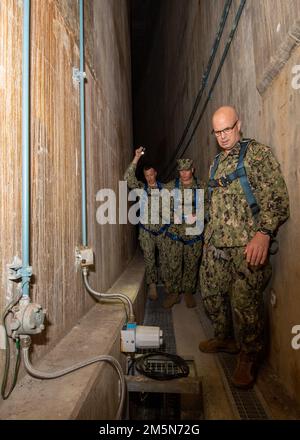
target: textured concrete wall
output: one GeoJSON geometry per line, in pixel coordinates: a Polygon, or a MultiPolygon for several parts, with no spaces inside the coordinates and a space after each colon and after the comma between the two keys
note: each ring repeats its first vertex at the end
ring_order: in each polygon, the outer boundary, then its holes
{"type": "MultiPolygon", "coordinates": [[[[9,399],[0,404],[0,420],[67,420],[72,419],[95,420],[110,420],[115,419],[119,403],[118,375],[112,365],[105,361],[86,366],[72,373],[53,380],[38,380],[26,374],[18,383],[9,399]]],[[[120,331],[126,319],[126,311],[123,303],[119,301],[103,301],[94,305],[66,336],[61,339],[56,346],[39,361],[35,363],[35,368],[41,371],[54,371],[104,355],[109,355],[118,360],[125,372],[127,356],[120,352],[120,331]]],[[[138,252],[127,267],[108,292],[124,292],[132,301],[137,322],[142,324],[144,315],[146,296],[144,288],[144,263],[142,255],[138,252]]]]}
{"type": "MultiPolygon", "coordinates": [[[[271,343],[269,361],[291,397],[300,400],[300,361],[299,352],[291,348],[292,325],[300,324],[299,269],[300,248],[299,217],[300,196],[299,191],[299,155],[297,143],[299,131],[300,110],[299,89],[294,89],[291,84],[293,78],[292,67],[300,63],[300,49],[294,48],[277,76],[268,86],[262,95],[258,92],[257,87],[281,45],[289,36],[292,26],[299,16],[300,0],[268,0],[264,1],[248,0],[235,36],[211,99],[193,139],[184,155],[195,159],[197,175],[207,178],[208,168],[217,150],[215,139],[210,134],[212,113],[219,105],[232,104],[238,108],[243,125],[243,132],[246,137],[253,137],[271,146],[281,165],[289,190],[291,205],[291,218],[281,229],[279,236],[280,253],[273,257],[274,274],[271,286],[277,298],[277,305],[273,308],[269,306],[271,343]]],[[[150,156],[161,172],[170,161],[174,150],[180,139],[197,95],[217,31],[225,0],[164,0],[160,20],[155,31],[152,53],[140,93],[136,101],[135,129],[137,142],[148,146],[150,156]]],[[[200,113],[221,58],[240,1],[234,0],[228,18],[219,49],[196,118],[200,113]]],[[[159,177],[167,178],[166,174],[159,177]]],[[[266,299],[269,304],[269,295],[266,299]]]]}
{"type": "MultiPolygon", "coordinates": [[[[81,244],[81,180],[79,86],[72,81],[72,69],[79,66],[79,49],[78,2],[71,0],[32,0],[31,21],[31,248],[30,262],[33,268],[34,280],[31,290],[32,298],[48,310],[47,317],[48,323],[46,333],[34,338],[34,359],[41,356],[55,344],[94,303],[83,287],[80,271],[75,270],[75,247],[81,244]]],[[[95,289],[105,291],[113,284],[132,258],[135,244],[132,228],[125,226],[101,226],[96,223],[96,192],[103,187],[117,188],[124,171],[125,164],[131,157],[132,142],[131,115],[131,75],[128,1],[95,0],[85,2],[87,81],[86,85],[87,161],[88,237],[89,245],[93,247],[96,255],[95,271],[91,276],[91,283],[95,289]]],[[[1,238],[0,257],[1,277],[0,312],[5,307],[7,292],[7,278],[6,265],[10,263],[15,255],[21,256],[21,142],[22,28],[23,2],[15,0],[0,0],[0,104],[1,112],[0,135],[0,203],[1,209],[0,222],[1,238]]],[[[4,355],[0,351],[0,371],[2,372],[4,355]]]]}

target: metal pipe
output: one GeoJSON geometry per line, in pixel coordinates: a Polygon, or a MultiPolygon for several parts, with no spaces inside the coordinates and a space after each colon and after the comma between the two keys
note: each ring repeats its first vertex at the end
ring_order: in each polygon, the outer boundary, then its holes
{"type": "Polygon", "coordinates": [[[82,271],[84,282],[84,284],[89,293],[98,298],[103,299],[115,299],[124,300],[127,302],[129,309],[129,313],[128,322],[135,322],[135,317],[133,309],[133,305],[129,297],[121,293],[101,293],[96,291],[91,288],[88,282],[88,270],[85,266],[84,268],[83,266],[82,271]]]}
{"type": "Polygon", "coordinates": [[[119,405],[116,416],[117,420],[122,418],[122,414],[124,406],[126,394],[126,384],[124,374],[122,368],[120,364],[116,359],[111,356],[107,355],[102,355],[76,364],[70,367],[60,370],[52,372],[46,372],[35,369],[32,365],[30,361],[29,352],[29,348],[31,344],[31,339],[29,336],[21,337],[21,343],[23,355],[24,363],[26,369],[28,373],[34,377],[41,379],[54,379],[68,374],[82,368],[97,362],[105,361],[111,364],[116,370],[119,376],[120,382],[120,400],[119,405]]]}
{"type": "Polygon", "coordinates": [[[22,271],[22,290],[23,296],[29,296],[29,284],[30,280],[29,269],[30,247],[30,133],[30,78],[29,74],[30,68],[30,0],[23,0],[23,51],[22,74],[22,262],[23,266],[22,271]]]}
{"type": "Polygon", "coordinates": [[[82,242],[83,246],[87,246],[87,227],[86,204],[86,159],[85,130],[85,91],[84,52],[84,0],[79,0],[79,10],[80,32],[80,112],[81,134],[81,169],[82,191],[82,242]]]}

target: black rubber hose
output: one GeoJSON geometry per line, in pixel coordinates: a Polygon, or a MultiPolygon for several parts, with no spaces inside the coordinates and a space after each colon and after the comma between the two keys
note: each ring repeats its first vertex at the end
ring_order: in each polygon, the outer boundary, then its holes
{"type": "MultiPolygon", "coordinates": [[[[219,28],[215,38],[208,63],[204,74],[203,74],[201,87],[198,93],[190,115],[179,142],[176,147],[170,162],[171,164],[175,159],[177,154],[180,150],[183,144],[187,134],[191,125],[200,102],[205,89],[207,85],[208,79],[220,42],[225,26],[229,12],[233,0],[227,0],[227,1],[224,7],[219,25],[219,28]]],[[[162,174],[163,174],[167,171],[169,166],[167,166],[162,174]]]]}
{"type": "MultiPolygon", "coordinates": [[[[230,47],[234,36],[238,26],[238,24],[246,2],[246,0],[242,0],[235,18],[234,23],[229,36],[218,67],[216,74],[214,78],[210,89],[208,93],[208,96],[203,106],[200,114],[198,118],[187,143],[180,155],[181,158],[189,146],[200,123],[205,112],[207,106],[219,77],[230,47]]],[[[168,178],[171,174],[176,165],[173,165],[171,170],[167,177],[168,178]]]]}

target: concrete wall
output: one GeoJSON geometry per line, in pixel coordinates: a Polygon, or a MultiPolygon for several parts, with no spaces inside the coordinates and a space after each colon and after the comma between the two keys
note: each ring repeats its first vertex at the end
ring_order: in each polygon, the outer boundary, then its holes
{"type": "MultiPolygon", "coordinates": [[[[276,307],[269,306],[270,323],[270,348],[269,361],[290,396],[300,402],[300,352],[291,348],[292,326],[300,323],[299,269],[300,249],[299,219],[300,213],[299,173],[300,169],[298,141],[300,114],[300,90],[292,87],[292,67],[300,63],[300,49],[296,47],[286,54],[288,59],[274,80],[269,83],[262,95],[258,91],[258,86],[283,42],[290,42],[288,34],[294,22],[299,19],[300,0],[248,0],[216,87],[192,142],[184,155],[195,159],[197,175],[206,179],[209,165],[217,150],[215,139],[210,134],[212,113],[219,105],[232,104],[238,108],[243,125],[243,132],[246,137],[253,137],[271,146],[281,165],[288,187],[291,205],[291,217],[279,232],[280,253],[273,257],[274,276],[271,284],[277,299],[276,307]]],[[[181,136],[197,95],[217,31],[225,0],[163,0],[160,19],[154,32],[155,38],[148,67],[140,93],[136,100],[135,131],[137,143],[148,145],[148,153],[161,172],[168,165],[181,136]]],[[[240,1],[234,0],[208,83],[209,88],[217,70],[240,1]]],[[[199,108],[201,110],[207,95],[207,87],[199,108]]],[[[167,177],[166,173],[160,176],[162,180],[167,177]]]]}
{"type": "MultiPolygon", "coordinates": [[[[35,339],[33,361],[43,355],[53,347],[91,307],[95,303],[84,290],[80,273],[75,266],[75,247],[81,244],[81,182],[79,88],[72,80],[72,69],[79,66],[79,48],[78,2],[71,0],[32,0],[31,21],[31,235],[30,262],[33,268],[34,280],[31,290],[32,298],[47,309],[47,330],[35,339]]],[[[102,226],[96,223],[96,192],[105,187],[116,189],[124,171],[125,163],[131,159],[132,141],[131,106],[131,72],[128,1],[95,0],[85,2],[86,64],[87,78],[86,93],[87,152],[88,244],[93,247],[96,256],[95,271],[90,278],[92,286],[99,291],[106,291],[119,276],[132,258],[135,246],[134,231],[126,225],[102,226]]],[[[8,290],[6,265],[12,262],[14,255],[21,257],[21,164],[22,28],[23,2],[16,0],[0,0],[0,104],[1,112],[0,135],[0,204],[1,208],[0,223],[1,238],[0,257],[1,276],[0,313],[7,302],[8,290]]],[[[0,350],[0,372],[3,370],[4,352],[0,350]]]]}
{"type": "MultiPolygon", "coordinates": [[[[115,418],[119,404],[119,397],[118,376],[112,364],[107,362],[98,362],[54,380],[38,380],[29,375],[25,375],[18,383],[9,399],[2,402],[0,406],[0,420],[68,420],[72,419],[93,420],[111,420],[115,418]]],[[[41,371],[56,371],[104,355],[109,355],[118,360],[124,371],[126,367],[126,356],[120,352],[120,332],[126,320],[126,311],[123,303],[119,301],[103,301],[94,305],[76,324],[66,336],[61,339],[55,347],[40,360],[34,363],[35,368],[41,371]]],[[[128,296],[132,301],[137,322],[143,322],[146,297],[146,293],[144,289],[144,262],[141,253],[137,253],[125,270],[108,291],[109,293],[122,292],[128,296]]]]}

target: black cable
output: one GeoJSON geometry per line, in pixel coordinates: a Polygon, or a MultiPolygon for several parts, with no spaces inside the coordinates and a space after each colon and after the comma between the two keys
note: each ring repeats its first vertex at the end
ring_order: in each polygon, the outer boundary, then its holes
{"type": "MultiPolygon", "coordinates": [[[[211,87],[208,93],[208,96],[206,100],[199,116],[196,122],[196,124],[184,149],[183,150],[180,155],[181,158],[189,146],[200,123],[212,94],[220,74],[226,58],[234,36],[246,2],[246,0],[242,0],[235,18],[234,23],[229,36],[219,65],[211,87]]],[[[167,177],[168,178],[176,165],[173,165],[172,169],[167,177]]]]}
{"type": "MultiPolygon", "coordinates": [[[[211,53],[205,72],[202,77],[202,82],[200,90],[199,90],[192,110],[185,128],[179,142],[178,143],[172,158],[170,162],[172,163],[181,147],[191,125],[196,112],[205,89],[207,85],[208,80],[211,70],[219,45],[225,26],[229,12],[233,0],[227,0],[227,1],[224,7],[220,22],[218,31],[212,48],[211,53]]],[[[169,166],[167,166],[162,174],[163,174],[167,171],[169,166]]]]}
{"type": "Polygon", "coordinates": [[[157,352],[153,352],[144,355],[135,360],[136,370],[142,374],[153,379],[158,380],[166,380],[177,379],[183,377],[187,377],[189,374],[189,367],[184,359],[174,354],[157,352]],[[155,368],[151,368],[151,359],[152,363],[161,362],[161,371],[155,370],[155,368]],[[172,363],[172,371],[168,371],[168,368],[163,368],[164,363],[160,361],[166,361],[166,365],[172,363]]]}

